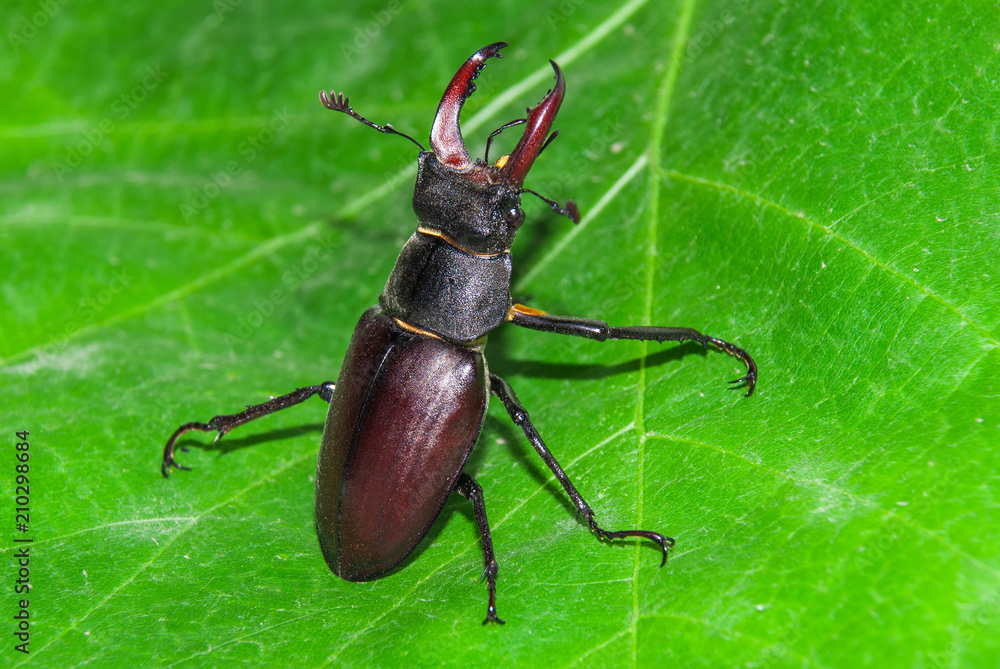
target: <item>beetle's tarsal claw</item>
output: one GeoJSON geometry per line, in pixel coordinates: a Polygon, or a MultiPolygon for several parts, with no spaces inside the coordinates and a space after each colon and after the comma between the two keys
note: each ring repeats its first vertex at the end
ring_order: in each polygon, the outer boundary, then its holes
{"type": "Polygon", "coordinates": [[[741,378],[729,381],[728,383],[735,385],[745,383],[747,384],[747,391],[744,395],[744,397],[748,397],[753,393],[755,388],[757,375],[756,374],[756,369],[754,369],[752,373],[749,372],[741,378]]]}
{"type": "Polygon", "coordinates": [[[661,543],[662,555],[661,563],[660,568],[664,567],[667,561],[668,556],[670,547],[673,545],[673,541],[671,539],[669,544],[665,542],[661,543]]]}
{"type": "Polygon", "coordinates": [[[498,618],[495,610],[491,609],[482,624],[485,626],[489,623],[495,623],[500,625],[504,625],[505,621],[498,618]]]}
{"type": "Polygon", "coordinates": [[[731,384],[747,383],[747,391],[743,397],[748,397],[752,395],[755,389],[757,378],[757,365],[749,354],[741,348],[727,342],[711,337],[706,339],[720,350],[742,361],[747,367],[747,374],[740,378],[729,382],[731,384]]]}
{"type": "Polygon", "coordinates": [[[169,478],[171,468],[179,470],[185,470],[190,471],[192,468],[179,464],[171,455],[163,460],[161,467],[162,474],[165,478],[169,478]]]}

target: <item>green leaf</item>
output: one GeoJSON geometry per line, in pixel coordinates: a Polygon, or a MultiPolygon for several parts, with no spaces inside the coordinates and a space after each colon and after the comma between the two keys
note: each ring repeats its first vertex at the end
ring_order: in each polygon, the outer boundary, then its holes
{"type": "MultiPolygon", "coordinates": [[[[892,5],[828,2],[802,7],[779,2],[469,3],[264,3],[221,0],[210,4],[19,3],[6,11],[0,78],[6,123],[0,130],[0,259],[6,272],[0,293],[0,374],[5,392],[4,656],[15,666],[172,666],[575,665],[995,667],[1000,649],[999,352],[996,5],[986,2],[892,5]],[[525,184],[551,198],[577,200],[586,218],[576,227],[526,197],[527,222],[515,247],[515,298],[547,311],[635,324],[690,326],[747,348],[761,367],[757,392],[747,399],[724,383],[744,373],[738,360],[688,344],[598,343],[503,327],[489,338],[489,366],[514,386],[541,434],[606,528],[663,530],[678,541],[665,568],[650,542],[599,543],[586,531],[560,487],[495,401],[468,469],[484,488],[500,570],[497,607],[507,626],[481,627],[487,604],[478,532],[467,501],[454,498],[405,568],[365,585],[341,581],[326,568],[314,535],[312,503],[315,460],[326,409],[317,399],[241,428],[218,442],[196,433],[179,459],[194,470],[160,477],[161,446],[179,423],[232,412],[301,386],[335,378],[358,316],[377,299],[398,249],[416,225],[409,203],[415,148],[320,107],[319,89],[344,90],[359,113],[424,139],[444,85],[468,54],[499,38],[511,42],[503,60],[489,63],[462,117],[472,154],[481,155],[487,133],[538,101],[552,81],[549,57],[564,69],[568,93],[556,125],[561,131],[525,184]],[[30,538],[30,656],[14,651],[17,566],[15,537],[30,538]],[[16,430],[30,430],[30,523],[22,534],[14,527],[16,430]]],[[[499,139],[493,155],[514,146],[516,128],[499,139]]]]}

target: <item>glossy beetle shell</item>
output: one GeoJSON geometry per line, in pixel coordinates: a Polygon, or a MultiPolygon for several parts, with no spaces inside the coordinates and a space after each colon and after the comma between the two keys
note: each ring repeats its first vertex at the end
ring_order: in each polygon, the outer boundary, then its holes
{"type": "Polygon", "coordinates": [[[427,532],[450,494],[481,429],[488,401],[486,363],[480,348],[460,346],[403,330],[377,306],[364,313],[355,330],[339,376],[324,429],[317,470],[315,502],[319,540],[328,565],[338,575],[350,581],[367,581],[386,573],[408,556],[427,532]]]}

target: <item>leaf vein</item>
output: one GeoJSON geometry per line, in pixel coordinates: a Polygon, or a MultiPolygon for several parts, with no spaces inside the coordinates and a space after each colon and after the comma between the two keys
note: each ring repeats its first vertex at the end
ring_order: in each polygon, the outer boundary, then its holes
{"type": "MultiPolygon", "coordinates": [[[[916,289],[940,304],[974,329],[983,337],[996,346],[1000,347],[1000,339],[981,325],[970,319],[962,310],[914,279],[881,260],[854,241],[835,231],[829,226],[811,219],[802,213],[793,211],[784,206],[751,192],[720,182],[668,169],[664,174],[673,179],[723,191],[748,199],[762,206],[773,209],[791,218],[796,219],[838,241],[861,255],[873,265],[916,289]]],[[[874,199],[865,204],[871,204],[874,199]]]]}

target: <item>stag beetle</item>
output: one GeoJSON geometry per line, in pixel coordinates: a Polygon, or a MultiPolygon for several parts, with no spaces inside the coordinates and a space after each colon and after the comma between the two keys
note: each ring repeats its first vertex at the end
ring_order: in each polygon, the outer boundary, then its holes
{"type": "Polygon", "coordinates": [[[356,327],[337,381],[301,388],[239,413],[181,425],[168,439],[160,468],[166,478],[172,468],[188,470],[173,459],[177,439],[187,431],[218,432],[217,439],[239,426],[317,395],[329,404],[317,466],[315,493],[316,526],[321,550],[332,572],[349,581],[365,582],[385,574],[407,557],[426,534],[452,491],[471,501],[481,536],[488,596],[487,622],[501,623],[495,607],[497,569],[481,486],[462,469],[482,429],[490,392],[497,396],[599,539],[644,538],[656,543],[662,551],[661,568],[675,540],[650,530],[605,530],[544,443],[509,383],[489,371],[483,352],[489,332],[506,321],[533,330],[600,340],[694,341],[714,346],[746,364],[747,375],[730,383],[746,383],[746,396],[753,394],[758,370],[750,355],[734,345],[688,328],[644,326],[612,327],[599,320],[554,315],[510,301],[511,244],[525,217],[520,207],[521,194],[537,195],[559,214],[579,222],[579,210],[571,200],[564,206],[521,186],[537,157],[557,133],[548,134],[564,96],[565,84],[560,68],[552,60],[556,83],[539,104],[488,136],[485,160],[471,160],[458,125],[464,100],[473,93],[478,72],[507,45],[501,41],[478,50],[457,71],[440,101],[430,134],[430,150],[390,125],[379,126],[354,112],[343,93],[321,92],[320,100],[326,108],[345,113],[381,133],[402,135],[420,148],[413,204],[419,226],[402,249],[377,305],[365,311],[356,327]],[[521,124],[527,127],[512,152],[491,165],[488,159],[490,141],[503,130],[521,124]]]}

